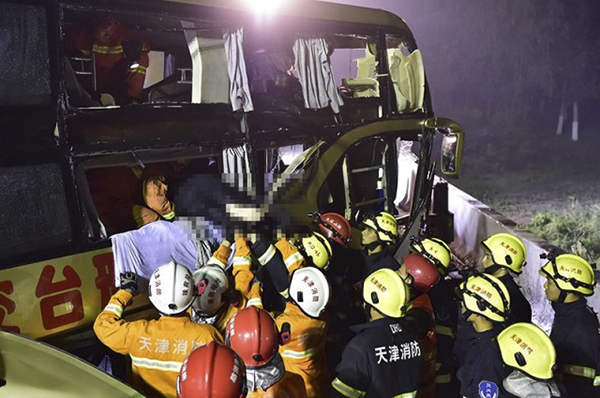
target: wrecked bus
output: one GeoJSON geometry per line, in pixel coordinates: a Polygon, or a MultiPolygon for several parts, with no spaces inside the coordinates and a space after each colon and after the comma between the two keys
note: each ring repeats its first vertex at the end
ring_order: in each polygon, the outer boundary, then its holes
{"type": "MultiPolygon", "coordinates": [[[[94,340],[90,325],[115,291],[110,235],[127,231],[114,208],[119,204],[101,195],[120,192],[119,177],[124,173],[134,182],[138,173],[152,166],[172,169],[184,176],[169,185],[169,192],[190,175],[229,176],[235,180],[230,185],[286,214],[290,223],[309,224],[308,212],[337,211],[352,221],[365,212],[384,209],[402,215],[404,251],[408,236],[422,228],[430,210],[434,170],[434,137],[442,136],[440,169],[444,176],[458,177],[464,133],[456,122],[434,116],[420,51],[408,26],[400,17],[380,10],[313,1],[290,1],[259,14],[252,1],[204,0],[28,0],[16,2],[1,0],[0,5],[1,23],[0,99],[2,204],[0,238],[0,327],[74,351],[94,340]],[[97,18],[111,18],[134,33],[133,44],[75,52],[67,52],[66,37],[73,26],[92,28],[97,18]],[[99,58],[108,54],[122,57],[127,67],[144,76],[139,98],[106,97],[99,89],[99,58]],[[147,67],[139,63],[142,53],[148,56],[147,67]]],[[[149,303],[137,297],[130,313],[140,315],[149,303]]],[[[227,220],[219,219],[212,222],[226,227],[227,220]]],[[[195,216],[189,208],[178,214],[195,216]]],[[[205,198],[197,195],[194,203],[202,203],[205,198]]]]}

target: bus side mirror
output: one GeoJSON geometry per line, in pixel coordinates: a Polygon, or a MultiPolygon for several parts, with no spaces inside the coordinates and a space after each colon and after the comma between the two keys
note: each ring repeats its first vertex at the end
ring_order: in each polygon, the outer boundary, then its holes
{"type": "Polygon", "coordinates": [[[443,136],[441,146],[441,160],[440,165],[442,174],[446,177],[451,178],[458,178],[461,164],[464,139],[464,132],[460,125],[448,119],[438,119],[436,128],[443,136]]]}

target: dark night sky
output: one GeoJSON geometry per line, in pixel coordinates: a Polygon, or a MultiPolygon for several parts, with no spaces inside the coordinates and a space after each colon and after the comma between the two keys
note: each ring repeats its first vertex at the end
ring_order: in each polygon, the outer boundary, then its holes
{"type": "MultiPolygon", "coordinates": [[[[492,2],[421,0],[333,0],[338,3],[385,9],[402,17],[412,30],[423,55],[435,109],[443,112],[455,110],[454,105],[457,101],[466,101],[475,104],[482,104],[481,96],[473,95],[473,91],[489,90],[491,96],[498,96],[499,89],[511,90],[514,96],[509,93],[500,93],[501,101],[539,101],[539,96],[550,108],[553,102],[561,99],[583,101],[597,99],[600,86],[600,52],[599,48],[600,26],[596,23],[600,18],[600,3],[596,0],[581,0],[575,3],[567,0],[500,0],[492,2]],[[514,83],[515,87],[506,86],[507,81],[514,83]],[[520,79],[524,80],[522,84],[515,83],[520,79]]],[[[490,103],[486,112],[496,104],[490,103]]]]}
{"type": "MultiPolygon", "coordinates": [[[[600,0],[507,0],[485,1],[460,0],[334,0],[334,2],[388,10],[403,18],[412,30],[423,56],[434,109],[436,116],[452,118],[460,123],[467,133],[462,177],[458,184],[469,184],[469,179],[485,179],[488,174],[492,182],[511,174],[533,193],[554,191],[557,196],[575,196],[579,187],[587,187],[585,195],[598,197],[599,193],[589,195],[590,190],[600,189],[600,175],[588,165],[597,163],[597,153],[600,146],[600,49],[600,0]],[[570,140],[574,102],[578,109],[579,141],[573,144],[570,140]],[[567,106],[564,134],[559,137],[555,135],[561,102],[567,106]]],[[[516,184],[507,184],[507,189],[518,189],[516,184]]],[[[488,189],[483,195],[492,195],[488,189]]],[[[571,199],[563,198],[563,204],[571,199]]]]}
{"type": "Polygon", "coordinates": [[[580,123],[599,124],[600,94],[600,23],[600,2],[596,0],[582,0],[575,2],[567,0],[503,0],[480,2],[469,0],[438,1],[433,0],[338,0],[339,3],[385,9],[402,17],[412,30],[423,56],[434,109],[437,115],[458,118],[471,129],[497,128],[493,124],[502,119],[502,128],[509,128],[513,123],[522,126],[524,120],[555,130],[561,101],[571,104],[578,102],[580,123]]]}

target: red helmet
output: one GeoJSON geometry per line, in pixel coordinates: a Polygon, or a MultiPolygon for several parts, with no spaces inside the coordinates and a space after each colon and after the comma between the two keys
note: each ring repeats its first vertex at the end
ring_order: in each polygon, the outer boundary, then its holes
{"type": "Polygon", "coordinates": [[[316,213],[314,220],[318,225],[320,232],[328,238],[334,241],[344,247],[347,247],[351,239],[351,228],[347,219],[343,216],[337,213],[331,212],[322,214],[316,213]]]}
{"type": "Polygon", "coordinates": [[[240,356],[247,367],[259,367],[265,365],[276,355],[279,345],[278,341],[279,337],[274,319],[265,310],[252,306],[244,309],[235,314],[230,321],[227,328],[227,344],[240,356]]]}
{"type": "Polygon", "coordinates": [[[242,362],[232,349],[226,346],[213,342],[196,349],[187,357],[183,364],[177,380],[177,393],[179,398],[193,398],[201,396],[209,398],[242,398],[245,385],[245,375],[244,366],[242,362]]]}
{"type": "Polygon", "coordinates": [[[415,290],[421,293],[427,293],[439,280],[440,276],[434,265],[422,255],[414,253],[411,253],[405,257],[404,263],[405,263],[407,273],[413,277],[415,290]]]}

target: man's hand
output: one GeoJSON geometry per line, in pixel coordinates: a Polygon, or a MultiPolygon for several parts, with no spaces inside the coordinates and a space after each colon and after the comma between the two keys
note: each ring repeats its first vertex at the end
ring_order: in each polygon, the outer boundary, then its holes
{"type": "Polygon", "coordinates": [[[130,272],[120,273],[120,289],[128,291],[130,294],[135,295],[138,290],[138,276],[134,273],[130,272]]]}

